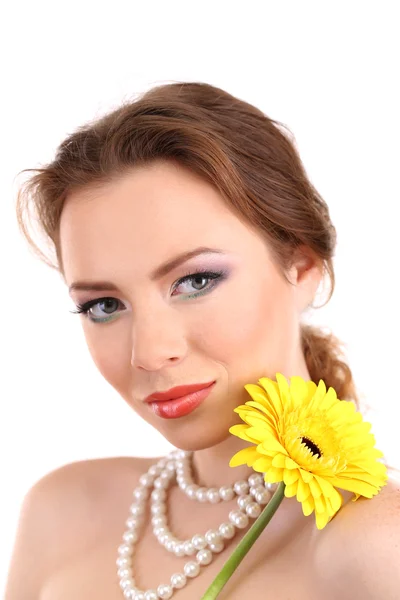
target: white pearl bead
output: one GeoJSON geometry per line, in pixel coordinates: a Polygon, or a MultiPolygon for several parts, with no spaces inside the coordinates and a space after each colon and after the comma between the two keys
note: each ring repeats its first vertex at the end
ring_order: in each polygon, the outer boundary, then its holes
{"type": "Polygon", "coordinates": [[[137,516],[138,517],[143,515],[144,511],[144,506],[141,504],[133,503],[130,508],[130,512],[133,516],[137,516]]]}
{"type": "Polygon", "coordinates": [[[176,541],[174,539],[170,539],[166,542],[165,547],[169,552],[174,552],[174,549],[176,545],[176,541]]]}
{"type": "Polygon", "coordinates": [[[171,577],[171,584],[175,589],[179,589],[183,588],[186,584],[187,580],[186,576],[182,573],[174,573],[171,577]]]}
{"type": "Polygon", "coordinates": [[[141,524],[142,523],[142,519],[140,517],[130,516],[126,521],[126,525],[128,528],[129,529],[134,529],[138,528],[141,524]]]}
{"type": "Polygon", "coordinates": [[[117,572],[118,576],[121,578],[128,578],[128,577],[132,578],[132,568],[127,566],[123,567],[120,567],[117,572]]]}
{"type": "Polygon", "coordinates": [[[180,542],[176,544],[174,549],[173,551],[176,557],[181,557],[185,556],[184,542],[180,542]]]}
{"type": "Polygon", "coordinates": [[[120,585],[121,589],[123,589],[133,587],[134,583],[133,579],[130,577],[122,577],[120,581],[120,585]]]}
{"type": "Polygon", "coordinates": [[[150,487],[154,484],[153,483],[154,478],[150,475],[146,473],[147,474],[143,474],[139,477],[139,481],[143,487],[150,487]]]}
{"type": "Polygon", "coordinates": [[[263,476],[261,474],[257,473],[252,473],[248,479],[248,482],[250,486],[255,487],[258,485],[259,485],[263,484],[264,480],[263,476]]]}
{"type": "Polygon", "coordinates": [[[207,498],[210,503],[215,504],[221,501],[221,496],[220,498],[219,490],[216,488],[209,488],[207,492],[207,498]]]}
{"type": "Polygon", "coordinates": [[[178,454],[177,457],[182,460],[187,459],[185,458],[190,458],[192,454],[192,451],[180,450],[178,450],[178,454]]]}
{"type": "Polygon", "coordinates": [[[246,506],[246,514],[252,518],[257,518],[261,513],[261,507],[256,502],[252,502],[246,506]]]}
{"type": "Polygon", "coordinates": [[[157,465],[153,465],[149,468],[148,473],[149,475],[154,476],[158,476],[160,471],[159,467],[157,465]]]}
{"type": "Polygon", "coordinates": [[[249,493],[252,497],[256,497],[255,496],[262,486],[256,486],[254,487],[250,487],[249,493]]]}
{"type": "Polygon", "coordinates": [[[248,516],[238,511],[238,514],[236,515],[235,524],[239,529],[242,529],[247,527],[249,522],[248,516]]]}
{"type": "Polygon", "coordinates": [[[211,563],[212,559],[212,554],[211,550],[207,549],[202,549],[197,552],[196,557],[197,560],[200,565],[207,565],[211,563]]]}
{"type": "Polygon", "coordinates": [[[190,540],[186,540],[183,544],[185,553],[186,555],[190,556],[196,553],[196,549],[193,544],[190,540]]]}
{"type": "Polygon", "coordinates": [[[166,507],[165,503],[155,503],[151,505],[151,511],[152,515],[156,516],[161,514],[165,514],[166,512],[166,507]]]}
{"type": "Polygon", "coordinates": [[[144,592],[140,591],[139,591],[133,596],[133,600],[145,600],[145,596],[144,592]]]}
{"type": "Polygon", "coordinates": [[[158,540],[161,545],[164,545],[169,539],[169,534],[167,533],[165,533],[158,536],[157,537],[158,540]]]}
{"type": "Polygon", "coordinates": [[[191,578],[195,577],[199,574],[200,570],[200,566],[197,562],[193,561],[188,561],[184,566],[184,572],[187,577],[191,577],[191,578]]]}
{"type": "Polygon", "coordinates": [[[138,597],[136,596],[137,590],[137,588],[133,587],[128,587],[130,588],[125,588],[123,591],[123,596],[128,599],[131,600],[133,599],[134,600],[138,597]]]}
{"type": "Polygon", "coordinates": [[[165,489],[156,489],[151,492],[151,499],[156,502],[160,502],[165,501],[166,497],[166,493],[165,489]]]}
{"type": "Polygon", "coordinates": [[[230,486],[223,486],[219,488],[219,492],[220,496],[223,501],[228,501],[232,500],[235,495],[233,488],[230,486]]]}
{"type": "Polygon", "coordinates": [[[147,600],[159,600],[158,597],[157,592],[154,590],[147,590],[144,595],[144,599],[147,600]]]}
{"type": "Polygon", "coordinates": [[[216,543],[221,541],[221,537],[218,531],[210,529],[210,530],[207,531],[204,536],[208,544],[216,543]]]}
{"type": "Polygon", "coordinates": [[[129,566],[133,563],[132,562],[131,556],[120,556],[116,561],[116,565],[119,567],[129,566]]]}
{"type": "Polygon", "coordinates": [[[247,481],[241,480],[234,483],[234,491],[235,491],[237,495],[243,495],[247,494],[249,490],[249,486],[247,481]]]}
{"type": "Polygon", "coordinates": [[[275,492],[276,488],[278,484],[276,483],[265,482],[265,488],[271,492],[275,492]]]}
{"type": "Polygon", "coordinates": [[[164,599],[168,600],[172,597],[173,593],[173,591],[170,585],[164,584],[160,584],[157,589],[158,598],[164,600],[164,599]]]}
{"type": "Polygon", "coordinates": [[[253,499],[252,499],[251,495],[246,494],[246,495],[241,496],[237,499],[237,503],[238,505],[241,509],[245,509],[248,504],[252,503],[253,499]]]}
{"type": "Polygon", "coordinates": [[[241,512],[238,510],[232,510],[231,512],[230,510],[229,517],[228,515],[230,523],[234,525],[236,524],[236,519],[237,515],[241,512]]]}
{"type": "Polygon", "coordinates": [[[141,501],[143,502],[147,500],[149,492],[149,489],[144,487],[139,487],[134,490],[133,495],[136,500],[140,502],[141,501]]]}
{"type": "Polygon", "coordinates": [[[164,479],[159,478],[154,481],[154,487],[157,489],[164,489],[168,487],[169,481],[165,479],[164,479]]]}
{"type": "Polygon", "coordinates": [[[195,534],[192,538],[192,541],[191,539],[193,545],[196,550],[201,550],[207,547],[207,541],[204,536],[199,534],[195,534]]]}
{"type": "Polygon", "coordinates": [[[209,544],[209,547],[212,552],[217,553],[221,552],[224,548],[224,544],[222,540],[221,540],[209,544]]]}
{"type": "Polygon", "coordinates": [[[200,502],[206,502],[208,501],[207,490],[208,492],[207,488],[203,487],[201,487],[197,490],[196,495],[196,499],[200,502]]]}
{"type": "Polygon", "coordinates": [[[165,468],[169,473],[174,473],[176,468],[175,463],[175,462],[171,460],[167,462],[165,468]]]}
{"type": "Polygon", "coordinates": [[[191,484],[193,485],[188,486],[185,491],[188,497],[192,499],[193,499],[196,497],[196,493],[199,488],[199,486],[195,484],[191,484]]]}
{"type": "Polygon", "coordinates": [[[159,514],[161,515],[156,515],[152,517],[151,522],[154,528],[155,527],[164,526],[166,523],[166,515],[164,514],[159,514]]]}
{"type": "Polygon", "coordinates": [[[138,534],[134,531],[129,530],[123,534],[123,538],[126,543],[131,544],[136,543],[138,539],[138,534]]]}
{"type": "Polygon", "coordinates": [[[219,527],[219,532],[222,537],[226,539],[230,539],[234,537],[235,533],[235,528],[233,524],[231,523],[222,523],[219,527]]]}
{"type": "Polygon", "coordinates": [[[130,544],[125,544],[127,543],[120,545],[118,548],[118,554],[121,556],[125,556],[129,555],[131,551],[131,547],[130,544]]]}
{"type": "Polygon", "coordinates": [[[258,503],[264,505],[268,503],[271,498],[271,493],[268,489],[264,489],[256,494],[255,498],[257,502],[258,503]]]}

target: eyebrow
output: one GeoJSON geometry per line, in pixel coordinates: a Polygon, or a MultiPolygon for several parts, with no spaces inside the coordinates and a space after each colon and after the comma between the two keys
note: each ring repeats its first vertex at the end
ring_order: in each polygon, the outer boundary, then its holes
{"type": "MultiPolygon", "coordinates": [[[[182,253],[168,260],[160,265],[151,273],[150,278],[153,281],[158,280],[166,275],[171,271],[190,259],[201,254],[224,254],[223,250],[206,247],[198,247],[196,249],[182,253]]],[[[73,290],[88,291],[97,291],[118,290],[117,286],[111,282],[105,281],[94,282],[88,281],[78,281],[71,284],[69,288],[69,293],[73,290]]]]}

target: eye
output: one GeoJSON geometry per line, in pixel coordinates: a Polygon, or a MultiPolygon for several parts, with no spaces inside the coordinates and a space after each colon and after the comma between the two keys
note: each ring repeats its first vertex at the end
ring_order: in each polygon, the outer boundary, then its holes
{"type": "Polygon", "coordinates": [[[190,273],[184,276],[178,280],[174,286],[174,292],[180,287],[187,283],[190,283],[190,287],[194,288],[195,292],[196,293],[187,295],[188,298],[194,297],[207,292],[217,285],[218,280],[221,280],[224,276],[224,272],[202,271],[197,271],[199,272],[190,273]],[[213,282],[211,285],[211,280],[213,282]]]}
{"type": "MultiPolygon", "coordinates": [[[[178,280],[173,286],[173,295],[177,295],[182,296],[186,299],[194,298],[208,293],[221,281],[227,277],[227,273],[223,271],[216,272],[212,271],[198,271],[189,273],[178,280]],[[175,294],[174,292],[181,286],[188,282],[192,282],[189,287],[192,286],[195,293],[191,293],[175,294]]],[[[82,314],[91,321],[95,323],[102,323],[110,321],[117,317],[118,313],[117,311],[119,306],[124,308],[121,301],[112,297],[104,297],[88,301],[88,302],[77,305],[77,310],[69,311],[74,314],[82,314]],[[100,316],[94,316],[90,309],[99,307],[100,316]],[[104,314],[109,315],[104,318],[104,314]]]]}
{"type": "Polygon", "coordinates": [[[109,320],[114,317],[114,313],[113,309],[118,308],[118,305],[123,305],[118,299],[110,297],[106,297],[102,298],[89,301],[83,304],[77,304],[77,310],[71,311],[74,314],[82,314],[94,322],[104,322],[109,320]],[[100,305],[104,305],[100,308],[103,315],[108,313],[109,316],[105,318],[97,317],[93,317],[93,314],[88,312],[93,308],[100,305]]]}

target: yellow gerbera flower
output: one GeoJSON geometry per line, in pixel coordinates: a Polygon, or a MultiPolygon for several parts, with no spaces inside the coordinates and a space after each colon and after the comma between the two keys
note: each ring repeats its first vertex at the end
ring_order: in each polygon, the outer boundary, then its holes
{"type": "Polygon", "coordinates": [[[231,467],[246,464],[264,475],[265,480],[270,483],[285,481],[285,497],[296,497],[301,504],[304,515],[308,516],[315,510],[317,529],[323,529],[342,506],[343,498],[334,486],[355,493],[354,502],[361,496],[372,498],[388,480],[386,465],[376,460],[384,454],[375,448],[375,438],[370,432],[371,424],[364,422],[354,403],[338,399],[335,391],[331,386],[327,392],[325,383],[320,379],[318,386],[313,382],[294,376],[290,378],[290,387],[285,377],[277,372],[276,382],[266,377],[259,379],[260,385],[248,384],[244,386],[253,399],[235,409],[245,424],[234,425],[229,432],[253,444],[234,455],[229,463],[231,467]]]}

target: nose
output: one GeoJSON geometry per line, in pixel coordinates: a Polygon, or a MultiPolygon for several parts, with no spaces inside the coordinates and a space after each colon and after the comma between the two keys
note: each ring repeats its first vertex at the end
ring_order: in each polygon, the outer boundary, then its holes
{"type": "Polygon", "coordinates": [[[146,315],[136,320],[132,334],[132,342],[131,363],[132,367],[148,371],[156,371],[170,364],[177,364],[185,357],[187,350],[187,345],[183,325],[170,309],[162,314],[157,310],[157,314],[153,311],[149,311],[146,315]]]}

